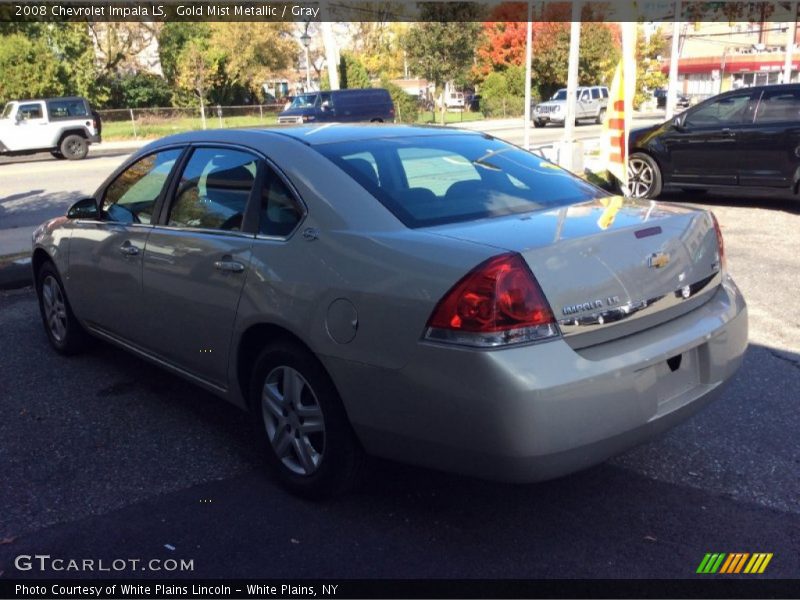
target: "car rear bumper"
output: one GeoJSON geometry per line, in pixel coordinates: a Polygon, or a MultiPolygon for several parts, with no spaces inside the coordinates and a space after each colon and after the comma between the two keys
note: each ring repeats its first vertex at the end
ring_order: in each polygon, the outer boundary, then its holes
{"type": "Polygon", "coordinates": [[[563,339],[503,350],[479,351],[420,343],[420,350],[404,368],[394,371],[328,358],[324,359],[340,391],[352,423],[366,450],[376,455],[429,467],[499,480],[523,482],[553,478],[598,463],[682,422],[718,396],[741,363],[747,344],[747,311],[743,298],[729,277],[711,300],[691,313],[639,333],[576,352],[563,339]],[[667,360],[681,356],[681,365],[673,372],[667,360]]]}

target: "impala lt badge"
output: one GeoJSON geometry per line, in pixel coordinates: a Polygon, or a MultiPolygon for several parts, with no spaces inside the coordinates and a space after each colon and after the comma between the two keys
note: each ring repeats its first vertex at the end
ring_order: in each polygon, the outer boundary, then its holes
{"type": "Polygon", "coordinates": [[[670,260],[670,255],[666,252],[658,252],[650,255],[647,260],[648,267],[657,269],[662,268],[669,264],[670,260]]]}

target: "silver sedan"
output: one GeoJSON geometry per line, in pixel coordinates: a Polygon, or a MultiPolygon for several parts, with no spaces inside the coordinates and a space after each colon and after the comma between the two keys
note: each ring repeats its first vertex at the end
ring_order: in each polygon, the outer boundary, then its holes
{"type": "Polygon", "coordinates": [[[57,352],[76,353],[93,337],[116,344],[181,376],[252,413],[277,474],[291,491],[321,497],[347,489],[359,479],[367,454],[505,481],[530,482],[559,476],[602,461],[678,423],[718,396],[741,362],[747,343],[747,314],[744,300],[726,269],[722,235],[711,212],[611,196],[534,155],[483,134],[424,127],[327,125],[277,129],[193,132],[155,141],[124,163],[92,196],[75,203],[66,216],[44,223],[33,235],[33,266],[45,331],[57,352]]]}

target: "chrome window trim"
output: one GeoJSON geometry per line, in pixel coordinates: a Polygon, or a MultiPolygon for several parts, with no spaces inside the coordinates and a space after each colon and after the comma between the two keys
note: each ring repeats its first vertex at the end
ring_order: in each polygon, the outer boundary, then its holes
{"type": "Polygon", "coordinates": [[[156,230],[160,230],[197,233],[213,235],[220,235],[229,236],[247,239],[254,239],[255,235],[251,233],[244,232],[233,230],[226,230],[206,228],[184,227],[157,224],[150,227],[156,230]]]}

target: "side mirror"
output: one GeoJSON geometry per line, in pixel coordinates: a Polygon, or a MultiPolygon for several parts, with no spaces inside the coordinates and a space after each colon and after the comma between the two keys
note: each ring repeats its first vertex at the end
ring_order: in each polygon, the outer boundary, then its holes
{"type": "Polygon", "coordinates": [[[20,123],[23,120],[21,112],[17,111],[15,114],[14,118],[16,123],[20,123]]]}
{"type": "Polygon", "coordinates": [[[90,196],[86,198],[83,198],[74,203],[68,210],[66,215],[68,219],[99,219],[100,215],[96,200],[90,196]]]}
{"type": "Polygon", "coordinates": [[[680,117],[675,117],[672,122],[673,128],[680,132],[682,132],[686,130],[686,129],[683,123],[683,118],[679,116],[680,117]]]}

